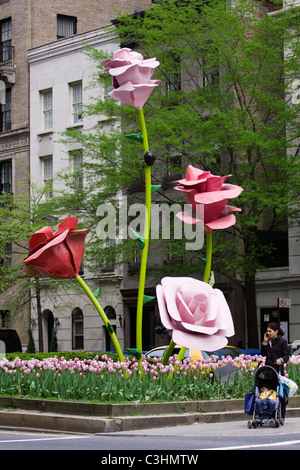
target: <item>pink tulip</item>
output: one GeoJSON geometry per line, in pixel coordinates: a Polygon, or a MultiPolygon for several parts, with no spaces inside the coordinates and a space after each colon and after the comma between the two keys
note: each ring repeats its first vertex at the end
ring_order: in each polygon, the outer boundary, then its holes
{"type": "Polygon", "coordinates": [[[115,52],[112,59],[107,59],[102,62],[103,65],[113,78],[112,82],[114,89],[110,94],[111,97],[125,104],[141,109],[147,100],[152,90],[161,82],[158,80],[151,80],[154,68],[158,66],[159,62],[154,58],[144,60],[142,55],[126,47],[115,52]]]}
{"type": "Polygon", "coordinates": [[[223,293],[218,289],[213,289],[209,284],[192,278],[184,277],[173,278],[171,277],[166,277],[161,280],[161,284],[156,287],[156,292],[161,321],[167,330],[171,330],[172,339],[175,343],[192,349],[212,351],[222,348],[227,344],[227,337],[234,336],[234,329],[231,314],[223,293]]]}
{"type": "Polygon", "coordinates": [[[240,187],[235,185],[223,183],[230,175],[222,177],[213,175],[208,171],[201,170],[189,165],[186,172],[186,178],[175,182],[179,184],[174,189],[185,193],[187,201],[195,212],[197,204],[204,204],[204,221],[192,216],[185,212],[178,213],[177,217],[184,222],[190,224],[194,224],[197,222],[204,222],[204,229],[207,233],[219,229],[225,229],[235,224],[236,220],[235,216],[229,212],[240,211],[239,208],[227,205],[228,200],[238,196],[244,190],[240,187]]]}

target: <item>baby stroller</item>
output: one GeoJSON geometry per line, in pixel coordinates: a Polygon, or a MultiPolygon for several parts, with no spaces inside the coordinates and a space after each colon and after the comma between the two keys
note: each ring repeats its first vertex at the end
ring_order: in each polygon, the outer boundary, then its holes
{"type": "Polygon", "coordinates": [[[265,365],[260,367],[256,371],[254,381],[254,388],[253,392],[254,404],[252,414],[252,421],[248,421],[248,429],[255,428],[259,425],[267,424],[272,428],[278,428],[279,426],[284,424],[284,416],[285,406],[287,402],[287,395],[284,388],[280,386],[280,381],[279,376],[276,370],[270,366],[265,365]],[[276,391],[276,397],[275,408],[271,417],[267,419],[265,424],[259,419],[258,419],[255,401],[259,396],[261,387],[267,385],[270,390],[276,391]]]}

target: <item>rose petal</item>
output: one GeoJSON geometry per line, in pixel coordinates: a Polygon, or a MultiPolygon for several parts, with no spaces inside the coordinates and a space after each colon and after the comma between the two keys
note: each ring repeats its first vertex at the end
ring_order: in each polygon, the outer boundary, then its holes
{"type": "Polygon", "coordinates": [[[148,83],[151,79],[153,72],[152,68],[147,67],[143,67],[138,64],[133,64],[135,65],[129,64],[131,65],[126,65],[122,67],[115,68],[110,70],[110,74],[117,79],[119,86],[121,86],[126,83],[130,82],[134,85],[148,83]]]}
{"type": "Polygon", "coordinates": [[[115,99],[120,101],[125,104],[132,106],[138,109],[141,109],[147,100],[151,92],[160,82],[156,80],[152,80],[151,83],[146,84],[134,85],[128,82],[116,89],[110,92],[110,96],[115,99]]]}
{"type": "Polygon", "coordinates": [[[162,323],[165,327],[165,328],[170,330],[174,328],[174,323],[171,322],[170,317],[167,310],[166,305],[163,286],[159,285],[157,285],[156,290],[156,296],[158,304],[158,306],[160,314],[160,318],[162,323]]]}
{"type": "Polygon", "coordinates": [[[222,291],[218,289],[213,289],[216,294],[218,298],[218,318],[220,321],[220,325],[219,327],[221,331],[222,329],[223,334],[229,337],[233,336],[235,332],[232,318],[230,310],[224,295],[222,291]]]}
{"type": "Polygon", "coordinates": [[[173,330],[172,334],[172,338],[175,343],[191,349],[210,351],[214,351],[222,348],[226,346],[228,342],[227,338],[221,334],[217,333],[213,335],[207,335],[191,333],[185,331],[177,330],[173,330]]]}
{"type": "Polygon", "coordinates": [[[229,215],[224,217],[222,217],[217,219],[211,222],[205,224],[205,231],[212,231],[220,229],[225,229],[230,227],[231,226],[235,225],[236,221],[236,217],[232,214],[229,215]]]}
{"type": "Polygon", "coordinates": [[[181,318],[180,314],[178,310],[177,301],[176,303],[177,291],[181,288],[175,286],[171,284],[168,284],[168,285],[164,287],[164,292],[167,310],[171,319],[180,322],[181,318]]]}
{"type": "Polygon", "coordinates": [[[66,217],[58,226],[58,228],[54,235],[55,236],[67,230],[76,230],[78,223],[78,219],[75,217],[66,217]]]}
{"type": "Polygon", "coordinates": [[[195,321],[195,320],[194,316],[186,303],[183,298],[181,293],[179,291],[177,294],[177,299],[179,300],[178,307],[178,311],[180,316],[180,320],[185,322],[193,324],[195,321]]]}
{"type": "Polygon", "coordinates": [[[186,331],[191,332],[200,333],[208,335],[212,335],[216,333],[218,330],[218,328],[216,327],[205,326],[201,325],[191,324],[184,322],[181,323],[182,328],[186,329],[186,331]]]}
{"type": "Polygon", "coordinates": [[[185,223],[190,224],[194,224],[202,221],[199,219],[194,217],[186,212],[180,212],[176,214],[177,219],[178,218],[185,223]]]}
{"type": "Polygon", "coordinates": [[[195,201],[198,203],[205,204],[209,204],[227,199],[235,198],[236,197],[243,191],[241,187],[234,185],[226,184],[228,185],[223,185],[223,189],[219,191],[214,191],[203,193],[199,193],[195,195],[195,201]]]}
{"type": "Polygon", "coordinates": [[[47,241],[53,237],[52,227],[46,226],[39,230],[34,234],[31,237],[29,242],[29,246],[31,250],[35,249],[38,246],[42,244],[47,243],[47,241]]]}
{"type": "Polygon", "coordinates": [[[85,250],[85,245],[84,243],[86,235],[91,231],[88,229],[81,229],[83,230],[70,231],[66,238],[66,242],[69,248],[72,255],[72,260],[74,265],[75,273],[79,273],[80,268],[82,260],[85,250]]]}

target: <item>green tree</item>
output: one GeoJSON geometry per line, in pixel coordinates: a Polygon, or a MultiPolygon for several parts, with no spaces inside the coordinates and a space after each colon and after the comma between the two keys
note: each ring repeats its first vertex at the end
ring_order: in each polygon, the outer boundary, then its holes
{"type": "MultiPolygon", "coordinates": [[[[47,191],[47,186],[40,189],[30,186],[31,195],[20,194],[16,195],[3,192],[0,196],[0,284],[1,308],[10,314],[9,321],[13,324],[17,324],[19,319],[27,312],[31,313],[32,307],[37,311],[39,351],[43,352],[43,334],[42,323],[41,290],[46,289],[51,290],[53,296],[63,298],[63,293],[76,288],[73,281],[67,281],[61,282],[47,278],[31,277],[24,272],[23,259],[29,254],[29,241],[32,234],[46,225],[55,226],[60,221],[52,210],[52,202],[43,197],[47,191]]],[[[31,337],[28,338],[32,344],[31,337]]]]}
{"type": "MultiPolygon", "coordinates": [[[[163,82],[153,93],[145,109],[150,145],[156,156],[156,163],[153,169],[153,184],[162,184],[158,193],[169,202],[178,201],[176,191],[170,191],[172,181],[184,174],[187,165],[209,170],[214,174],[231,175],[230,182],[242,186],[244,190],[237,203],[242,210],[234,228],[215,234],[213,268],[216,273],[242,286],[245,292],[249,348],[258,346],[257,316],[255,298],[255,276],[257,271],[263,269],[276,254],[272,238],[274,234],[285,233],[291,224],[298,224],[300,188],[298,102],[292,99],[291,88],[299,72],[299,14],[297,9],[281,11],[282,2],[275,2],[236,0],[230,7],[230,2],[192,0],[188,1],[164,0],[154,5],[147,11],[119,17],[116,23],[123,45],[140,50],[145,57],[156,57],[161,65],[154,75],[163,82]]],[[[115,202],[117,192],[127,188],[130,195],[143,181],[143,159],[138,142],[123,137],[137,130],[135,110],[108,99],[98,100],[86,109],[86,113],[96,113],[108,118],[89,132],[69,131],[68,136],[82,142],[87,159],[83,169],[88,185],[76,192],[76,181],[67,176],[69,191],[64,196],[63,204],[69,211],[81,214],[89,223],[89,227],[95,227],[95,214],[98,206],[105,201],[115,202]]],[[[99,239],[88,247],[87,255],[97,269],[105,251],[99,249],[99,239]]],[[[97,61],[100,82],[110,80],[103,72],[101,65],[104,53],[90,49],[91,58],[97,61]]],[[[200,262],[185,262],[178,271],[188,273],[201,269],[200,262]]],[[[114,255],[129,253],[122,243],[114,247],[114,255]]],[[[143,200],[143,193],[134,192],[134,201],[143,200]]],[[[184,244],[174,241],[179,256],[184,244]]],[[[196,257],[192,255],[189,260],[195,261],[196,257]]]]}

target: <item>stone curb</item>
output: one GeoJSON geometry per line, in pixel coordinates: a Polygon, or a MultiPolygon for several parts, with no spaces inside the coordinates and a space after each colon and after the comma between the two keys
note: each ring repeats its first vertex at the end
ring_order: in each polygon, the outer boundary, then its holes
{"type": "MultiPolygon", "coordinates": [[[[9,429],[47,431],[70,433],[92,434],[136,430],[148,428],[159,428],[169,426],[190,425],[198,422],[207,423],[214,423],[247,420],[248,416],[244,412],[244,399],[232,400],[162,403],[153,403],[145,404],[137,403],[120,405],[108,404],[96,404],[72,402],[63,402],[0,397],[0,428],[9,429]]],[[[286,417],[300,417],[300,395],[289,400],[286,417]]]]}

